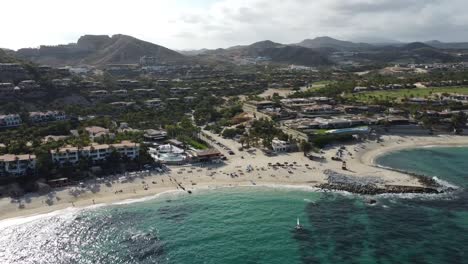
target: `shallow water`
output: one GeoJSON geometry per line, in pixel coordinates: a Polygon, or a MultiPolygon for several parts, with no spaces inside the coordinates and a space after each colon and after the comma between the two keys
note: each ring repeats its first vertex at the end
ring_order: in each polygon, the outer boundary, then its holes
{"type": "MultiPolygon", "coordinates": [[[[315,192],[293,189],[251,187],[245,188],[230,188],[196,192],[192,195],[169,193],[152,200],[136,203],[117,205],[81,211],[70,211],[38,219],[19,225],[2,226],[0,230],[0,263],[267,263],[467,263],[468,241],[468,195],[464,189],[444,196],[424,195],[403,196],[391,195],[377,196],[378,205],[370,206],[366,204],[366,197],[326,192],[315,192]],[[299,232],[293,231],[297,216],[305,228],[299,232]]],[[[462,187],[468,186],[468,148],[426,148],[395,153],[379,158],[378,162],[384,165],[436,176],[462,187]]]]}

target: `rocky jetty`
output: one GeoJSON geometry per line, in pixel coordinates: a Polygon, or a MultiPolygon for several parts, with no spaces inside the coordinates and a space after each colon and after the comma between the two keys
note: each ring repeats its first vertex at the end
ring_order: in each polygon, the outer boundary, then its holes
{"type": "Polygon", "coordinates": [[[418,179],[424,184],[425,187],[392,185],[385,185],[381,179],[377,177],[357,177],[355,176],[342,174],[331,170],[323,171],[327,177],[328,183],[319,185],[320,188],[328,190],[336,190],[345,191],[358,194],[367,195],[372,195],[388,193],[442,193],[445,191],[438,189],[439,185],[434,180],[424,176],[418,175],[418,179]]]}

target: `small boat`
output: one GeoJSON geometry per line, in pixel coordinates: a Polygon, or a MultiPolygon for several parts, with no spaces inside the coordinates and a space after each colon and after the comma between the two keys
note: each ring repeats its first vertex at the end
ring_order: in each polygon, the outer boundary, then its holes
{"type": "Polygon", "coordinates": [[[300,224],[299,218],[297,218],[297,223],[295,227],[295,230],[300,230],[304,227],[300,224]]]}

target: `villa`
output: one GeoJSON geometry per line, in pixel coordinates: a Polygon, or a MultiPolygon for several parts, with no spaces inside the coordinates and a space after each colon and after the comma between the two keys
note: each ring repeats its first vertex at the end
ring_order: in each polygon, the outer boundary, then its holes
{"type": "Polygon", "coordinates": [[[16,114],[10,114],[6,115],[0,115],[0,128],[17,127],[21,125],[22,121],[20,115],[16,114]]]}
{"type": "Polygon", "coordinates": [[[64,112],[58,111],[48,111],[46,112],[30,112],[29,115],[30,120],[34,123],[39,123],[55,121],[59,121],[66,120],[67,118],[66,114],[64,112]]]}
{"type": "Polygon", "coordinates": [[[139,157],[140,148],[140,144],[129,141],[122,141],[121,143],[115,144],[95,144],[83,148],[73,147],[70,146],[57,149],[58,150],[51,150],[51,156],[53,161],[62,165],[68,162],[74,164],[78,162],[81,157],[89,157],[94,162],[105,161],[114,150],[119,153],[122,157],[126,157],[132,160],[139,157]]]}
{"type": "Polygon", "coordinates": [[[114,138],[116,134],[110,133],[109,129],[104,128],[96,126],[90,126],[92,127],[87,127],[86,126],[85,131],[88,132],[90,139],[94,141],[95,140],[102,137],[107,136],[111,137],[109,138],[114,138]]]}
{"type": "Polygon", "coordinates": [[[30,154],[18,155],[10,154],[0,155],[0,174],[14,175],[18,176],[23,175],[29,170],[34,170],[36,166],[36,156],[30,154]]]}

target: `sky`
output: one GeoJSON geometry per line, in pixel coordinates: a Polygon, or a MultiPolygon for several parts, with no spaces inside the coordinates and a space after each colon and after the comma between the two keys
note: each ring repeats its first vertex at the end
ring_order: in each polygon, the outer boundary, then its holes
{"type": "Polygon", "coordinates": [[[320,36],[328,36],[344,40],[360,40],[374,42],[384,42],[388,40],[398,40],[403,42],[436,40],[456,42],[468,41],[468,0],[462,0],[130,0],[1,0],[0,31],[0,47],[15,49],[76,42],[79,37],[86,34],[126,34],[173,49],[184,50],[207,48],[224,48],[236,45],[243,45],[265,40],[289,44],[320,36]]]}

